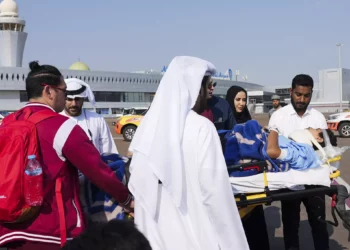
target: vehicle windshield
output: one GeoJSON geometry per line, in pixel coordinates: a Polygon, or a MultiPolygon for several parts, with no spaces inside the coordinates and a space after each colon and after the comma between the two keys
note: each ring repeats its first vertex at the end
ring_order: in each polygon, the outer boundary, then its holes
{"type": "Polygon", "coordinates": [[[144,115],[147,111],[148,110],[141,109],[139,110],[135,110],[134,114],[139,115],[144,115]]]}
{"type": "Polygon", "coordinates": [[[144,115],[147,111],[149,109],[144,108],[146,109],[141,108],[139,109],[131,108],[129,109],[124,109],[123,111],[123,115],[144,115]]]}

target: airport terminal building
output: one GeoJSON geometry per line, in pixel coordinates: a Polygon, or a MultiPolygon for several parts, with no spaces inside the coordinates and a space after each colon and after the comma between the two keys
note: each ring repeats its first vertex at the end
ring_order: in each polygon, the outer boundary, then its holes
{"type": "MultiPolygon", "coordinates": [[[[117,114],[124,108],[129,108],[136,107],[147,108],[151,103],[164,72],[157,72],[145,71],[132,73],[116,72],[95,71],[91,70],[85,63],[78,61],[70,66],[69,69],[60,69],[65,78],[70,78],[74,77],[82,80],[89,84],[95,95],[97,103],[96,112],[107,116],[117,114]]],[[[0,111],[15,111],[22,107],[27,101],[27,96],[25,90],[25,80],[29,70],[28,68],[22,66],[22,61],[26,40],[28,35],[25,31],[25,20],[21,19],[18,14],[18,6],[14,0],[3,0],[0,5],[0,111]]],[[[231,81],[225,76],[220,74],[216,79],[217,83],[215,94],[225,96],[228,88],[233,85],[239,85],[248,90],[262,90],[263,86],[251,83],[231,81]]],[[[84,106],[89,109],[93,108],[88,102],[84,106]]]]}
{"type": "MultiPolygon", "coordinates": [[[[152,101],[161,79],[166,70],[166,66],[159,72],[149,71],[127,72],[117,72],[95,71],[90,69],[88,65],[79,61],[74,63],[67,69],[59,69],[65,78],[77,78],[82,80],[89,84],[95,95],[97,106],[95,111],[105,116],[113,116],[121,113],[123,108],[148,108],[152,101]]],[[[0,111],[14,111],[20,109],[27,101],[27,96],[25,90],[25,80],[29,70],[27,67],[22,67],[22,61],[26,40],[28,35],[25,31],[26,22],[18,16],[18,6],[14,0],[2,0],[0,7],[0,111]]],[[[339,108],[340,94],[342,90],[343,109],[349,109],[350,87],[350,70],[342,69],[340,74],[338,69],[320,71],[319,75],[320,83],[316,86],[312,105],[316,108],[326,112],[331,112],[335,111],[339,108]],[[340,90],[339,81],[343,82],[340,90]]],[[[218,73],[213,77],[217,83],[214,94],[224,98],[229,87],[236,85],[243,87],[248,91],[248,99],[250,110],[256,113],[266,113],[272,107],[271,96],[276,92],[281,95],[284,100],[288,103],[288,88],[271,89],[260,85],[243,81],[232,80],[232,70],[228,70],[229,73],[218,73]]],[[[94,109],[88,102],[84,106],[89,109],[94,109]]]]}

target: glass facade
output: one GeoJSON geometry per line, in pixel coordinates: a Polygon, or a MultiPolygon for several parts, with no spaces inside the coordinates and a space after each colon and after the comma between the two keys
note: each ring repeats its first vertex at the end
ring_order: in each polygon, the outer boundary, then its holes
{"type": "Polygon", "coordinates": [[[103,115],[105,115],[109,114],[109,108],[96,108],[96,113],[103,115]]]}
{"type": "MultiPolygon", "coordinates": [[[[154,93],[131,92],[118,92],[98,91],[94,91],[95,98],[96,102],[152,102],[154,95],[154,93]]],[[[20,91],[20,102],[25,102],[29,101],[27,96],[26,91],[20,91]]]]}
{"type": "Polygon", "coordinates": [[[255,104],[262,103],[271,102],[271,96],[269,95],[265,95],[261,96],[262,95],[258,96],[249,96],[249,102],[252,103],[257,103],[255,104]]]}
{"type": "Polygon", "coordinates": [[[121,102],[122,98],[121,95],[123,93],[117,92],[113,92],[97,91],[92,92],[94,93],[96,102],[121,102]]]}
{"type": "Polygon", "coordinates": [[[20,91],[20,102],[28,102],[28,97],[26,91],[20,91]]]}
{"type": "Polygon", "coordinates": [[[281,89],[275,89],[276,94],[280,96],[281,97],[281,101],[285,101],[283,100],[290,98],[290,88],[285,88],[281,89]]]}
{"type": "Polygon", "coordinates": [[[121,108],[113,108],[111,109],[112,113],[113,114],[122,114],[123,109],[121,108]]]}

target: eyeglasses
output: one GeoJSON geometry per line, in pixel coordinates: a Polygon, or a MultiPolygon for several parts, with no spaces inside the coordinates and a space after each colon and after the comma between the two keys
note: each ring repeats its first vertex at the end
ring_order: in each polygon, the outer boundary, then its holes
{"type": "Polygon", "coordinates": [[[40,84],[45,87],[46,86],[47,86],[56,90],[59,90],[63,92],[66,98],[67,94],[67,90],[65,89],[64,89],[51,85],[46,84],[42,83],[44,84],[40,84]]]}
{"type": "Polygon", "coordinates": [[[215,88],[217,84],[217,82],[213,82],[215,83],[211,82],[208,84],[208,88],[210,88],[214,87],[215,88]]]}

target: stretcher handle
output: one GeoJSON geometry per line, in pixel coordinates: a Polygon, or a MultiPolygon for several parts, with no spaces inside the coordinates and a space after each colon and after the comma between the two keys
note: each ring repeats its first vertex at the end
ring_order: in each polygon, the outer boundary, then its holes
{"type": "Polygon", "coordinates": [[[338,156],[334,157],[330,159],[327,160],[328,163],[336,162],[341,160],[341,156],[338,156]]]}
{"type": "Polygon", "coordinates": [[[255,169],[260,173],[264,173],[262,172],[267,171],[267,165],[266,161],[256,161],[258,162],[241,163],[243,164],[228,165],[227,168],[229,175],[233,172],[250,170],[251,168],[255,169]]]}
{"type": "MultiPolygon", "coordinates": [[[[264,198],[260,198],[252,200],[245,199],[240,201],[237,201],[237,206],[242,207],[253,205],[260,203],[270,203],[274,201],[280,201],[296,199],[312,196],[320,195],[325,194],[330,195],[337,194],[338,189],[337,189],[336,185],[332,185],[329,187],[318,187],[310,189],[295,191],[294,191],[287,189],[283,189],[276,191],[270,191],[270,195],[264,198]]],[[[241,196],[242,198],[242,193],[237,197],[241,196]]]]}

